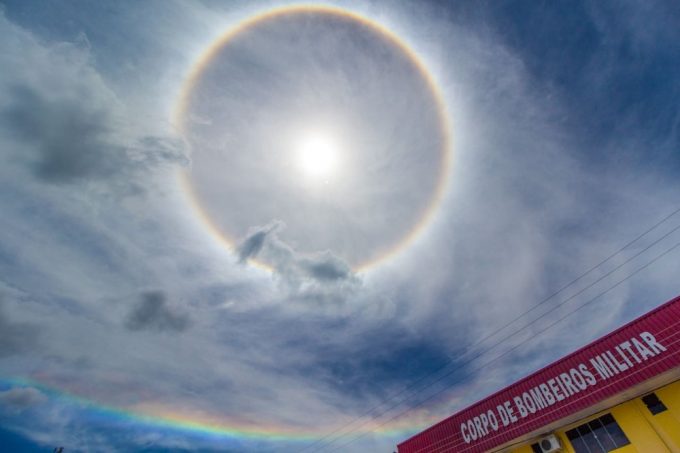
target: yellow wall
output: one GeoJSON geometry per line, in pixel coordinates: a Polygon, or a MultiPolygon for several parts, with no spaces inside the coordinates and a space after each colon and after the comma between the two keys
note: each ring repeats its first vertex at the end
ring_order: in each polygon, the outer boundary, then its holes
{"type": "Polygon", "coordinates": [[[654,392],[669,410],[652,416],[641,401],[637,401],[638,405],[645,410],[643,412],[654,428],[659,434],[672,453],[680,453],[680,382],[676,382],[654,392]]]}
{"type": "MultiPolygon", "coordinates": [[[[651,452],[668,453],[669,451],[641,412],[636,406],[636,400],[634,400],[615,407],[609,411],[618,423],[632,444],[626,447],[629,451],[642,453],[651,452]]],[[[643,408],[648,412],[647,407],[643,408]]],[[[622,447],[621,451],[625,450],[622,447]]]]}
{"type": "MultiPolygon", "coordinates": [[[[658,389],[654,392],[669,410],[653,416],[640,398],[619,405],[576,423],[566,426],[555,433],[560,439],[566,453],[575,453],[565,434],[569,430],[590,420],[608,413],[612,414],[630,441],[630,445],[617,449],[615,453],[680,453],[680,381],[658,389]]],[[[534,441],[512,450],[513,453],[532,453],[531,445],[534,441]]]]}

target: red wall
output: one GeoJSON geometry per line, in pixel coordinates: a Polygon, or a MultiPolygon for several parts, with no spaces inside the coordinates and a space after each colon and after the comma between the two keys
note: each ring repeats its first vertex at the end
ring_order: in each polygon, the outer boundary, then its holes
{"type": "Polygon", "coordinates": [[[680,296],[610,334],[452,416],[405,441],[397,447],[400,453],[482,452],[500,445],[589,407],[664,372],[680,366],[680,296]],[[541,408],[541,399],[545,407],[541,408]]]}

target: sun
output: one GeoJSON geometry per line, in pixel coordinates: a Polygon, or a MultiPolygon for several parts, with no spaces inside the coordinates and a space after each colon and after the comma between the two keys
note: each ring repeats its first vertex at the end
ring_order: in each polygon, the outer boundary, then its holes
{"type": "Polygon", "coordinates": [[[328,134],[323,132],[315,131],[302,136],[298,142],[296,149],[296,156],[298,169],[310,180],[328,182],[337,171],[338,163],[338,143],[328,134]]]}
{"type": "MultiPolygon", "coordinates": [[[[279,238],[307,257],[329,251],[358,271],[369,268],[406,248],[429,225],[443,200],[450,170],[450,123],[444,97],[435,80],[413,49],[381,24],[343,10],[311,6],[297,6],[264,12],[234,27],[209,47],[198,61],[186,83],[177,110],[178,126],[191,152],[192,162],[183,173],[184,188],[209,230],[232,249],[250,232],[277,221],[287,226],[279,238]]],[[[278,256],[261,256],[254,261],[272,266],[278,256]]]]}

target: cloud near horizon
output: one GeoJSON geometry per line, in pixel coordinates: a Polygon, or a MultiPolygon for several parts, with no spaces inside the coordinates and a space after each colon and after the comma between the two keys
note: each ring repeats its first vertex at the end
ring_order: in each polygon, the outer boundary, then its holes
{"type": "Polygon", "coordinates": [[[48,402],[48,397],[38,390],[31,387],[16,387],[4,391],[0,391],[0,404],[9,408],[13,411],[21,412],[31,407],[48,402]]]}

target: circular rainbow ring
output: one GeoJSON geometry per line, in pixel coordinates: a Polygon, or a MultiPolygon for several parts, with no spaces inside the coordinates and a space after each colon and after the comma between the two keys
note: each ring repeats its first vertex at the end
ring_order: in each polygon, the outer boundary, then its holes
{"type": "MultiPolygon", "coordinates": [[[[334,427],[319,427],[312,430],[279,425],[253,424],[222,415],[212,416],[159,405],[146,404],[122,408],[105,404],[77,395],[77,391],[57,388],[47,383],[49,378],[35,377],[31,379],[20,378],[8,379],[0,378],[0,388],[35,387],[56,401],[93,411],[107,420],[139,423],[159,429],[179,430],[199,435],[244,441],[271,441],[304,442],[324,438],[334,427]]],[[[362,265],[358,270],[363,270],[396,253],[412,241],[430,221],[443,196],[450,162],[450,141],[449,120],[441,94],[431,75],[409,47],[384,27],[355,13],[332,7],[320,6],[291,6],[271,10],[244,20],[231,29],[208,48],[193,67],[182,89],[178,105],[175,112],[175,123],[181,129],[182,119],[191,89],[203,70],[223,45],[240,32],[257,23],[283,15],[304,12],[316,12],[333,14],[353,19],[378,31],[401,49],[417,67],[432,91],[438,105],[441,131],[445,139],[442,148],[441,165],[438,186],[425,213],[415,228],[398,244],[378,259],[362,265]]],[[[382,435],[403,437],[433,423],[439,417],[420,411],[415,411],[387,424],[380,424],[379,420],[363,425],[359,432],[371,432],[382,435]]],[[[216,237],[228,247],[233,247],[234,241],[226,237],[215,227],[196,201],[186,174],[182,173],[182,182],[197,212],[216,237]]]]}
{"type": "MultiPolygon", "coordinates": [[[[229,417],[193,413],[160,405],[144,405],[122,408],[105,404],[77,395],[76,391],[57,388],[47,383],[49,379],[37,377],[32,379],[19,378],[9,379],[0,377],[0,389],[7,388],[35,387],[56,401],[93,411],[107,420],[139,423],[159,429],[179,430],[199,435],[244,441],[268,441],[307,442],[324,437],[334,427],[320,427],[313,430],[277,425],[260,424],[256,425],[229,417]]],[[[231,38],[254,24],[284,15],[305,12],[317,12],[337,15],[355,20],[376,30],[403,51],[416,66],[434,94],[439,112],[440,126],[444,140],[441,152],[441,164],[438,185],[428,207],[419,222],[405,238],[376,260],[362,265],[355,271],[364,270],[395,254],[413,240],[431,220],[444,194],[450,162],[450,132],[448,116],[441,93],[434,80],[421,61],[407,45],[383,26],[355,13],[332,7],[322,6],[290,6],[275,9],[253,16],[239,23],[228,31],[207,49],[192,68],[188,77],[182,88],[178,104],[175,110],[174,121],[177,127],[182,130],[183,117],[192,88],[202,72],[222,46],[228,43],[231,38]]],[[[374,423],[363,424],[360,432],[371,432],[382,435],[403,437],[433,423],[439,417],[414,410],[410,415],[386,424],[374,423]]],[[[186,173],[181,174],[183,186],[196,211],[217,238],[229,248],[233,248],[234,240],[227,237],[215,227],[196,200],[186,173]]]]}
{"type": "MultiPolygon", "coordinates": [[[[192,67],[187,78],[182,87],[174,114],[173,122],[182,135],[184,135],[184,117],[193,88],[206,68],[223,46],[227,45],[232,38],[254,25],[286,15],[302,13],[316,13],[329,14],[351,19],[360,23],[377,32],[403,52],[415,66],[427,84],[435,100],[439,119],[439,128],[444,139],[441,148],[441,158],[437,185],[430,200],[419,221],[403,238],[380,256],[370,261],[359,264],[353,270],[357,272],[364,271],[393,256],[413,242],[431,221],[445,194],[451,159],[451,137],[449,117],[441,91],[434,79],[418,56],[399,38],[383,26],[356,13],[330,6],[295,5],[268,10],[250,17],[238,23],[221,36],[207,48],[192,67]]],[[[190,181],[187,171],[181,171],[180,176],[180,184],[189,201],[198,216],[218,241],[232,251],[237,242],[236,238],[230,237],[218,228],[203,209],[197,198],[190,181]]],[[[266,263],[250,260],[255,264],[265,269],[272,270],[266,263]]]]}
{"type": "MultiPolygon", "coordinates": [[[[105,404],[79,396],[74,393],[45,384],[36,379],[15,378],[11,379],[0,378],[0,390],[16,388],[36,388],[54,402],[96,414],[98,420],[115,424],[122,423],[133,423],[168,432],[179,431],[205,438],[212,438],[218,440],[233,440],[239,442],[275,442],[306,443],[324,438],[336,427],[324,427],[313,430],[270,424],[239,420],[234,417],[216,416],[161,406],[133,407],[122,408],[105,404]]],[[[360,424],[360,429],[351,431],[352,435],[368,433],[401,438],[413,434],[440,419],[441,415],[427,414],[422,411],[413,411],[417,416],[410,415],[386,424],[377,421],[360,424]]]]}

